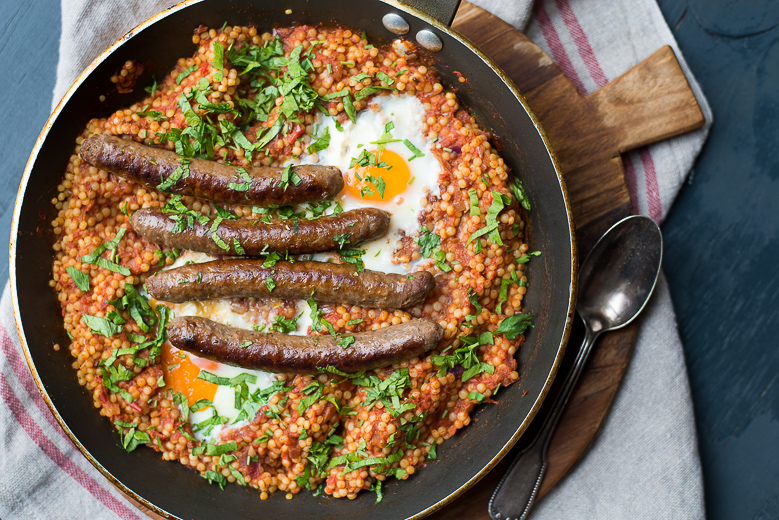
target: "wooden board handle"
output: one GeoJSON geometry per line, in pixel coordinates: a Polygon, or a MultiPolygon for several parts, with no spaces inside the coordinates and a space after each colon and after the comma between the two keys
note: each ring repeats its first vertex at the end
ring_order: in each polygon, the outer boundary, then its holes
{"type": "Polygon", "coordinates": [[[602,116],[602,121],[611,131],[613,142],[617,144],[619,152],[623,152],[698,128],[704,124],[704,118],[696,99],[672,50],[668,45],[660,49],[615,80],[585,98],[602,116]]]}

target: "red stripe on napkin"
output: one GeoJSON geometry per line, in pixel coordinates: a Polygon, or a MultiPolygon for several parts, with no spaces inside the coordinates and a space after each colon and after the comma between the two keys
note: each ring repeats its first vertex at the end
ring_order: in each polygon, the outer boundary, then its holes
{"type": "Polygon", "coordinates": [[[54,443],[49,440],[43,431],[26,410],[2,373],[0,373],[0,395],[6,403],[14,418],[29,436],[49,458],[103,504],[123,519],[140,520],[140,517],[114,497],[65,455],[54,443]]]}
{"type": "Polygon", "coordinates": [[[534,14],[538,22],[545,40],[549,46],[554,60],[564,73],[573,83],[581,94],[586,94],[586,89],[571,62],[543,2],[536,2],[534,5],[534,14]]]}

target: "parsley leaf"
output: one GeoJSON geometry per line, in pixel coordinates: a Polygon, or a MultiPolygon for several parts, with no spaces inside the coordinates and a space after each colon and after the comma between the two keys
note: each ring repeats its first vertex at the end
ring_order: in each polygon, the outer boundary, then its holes
{"type": "Polygon", "coordinates": [[[297,330],[297,321],[301,314],[299,314],[293,318],[287,319],[280,315],[276,315],[273,322],[270,326],[270,329],[276,332],[284,333],[288,333],[297,330]]]}
{"type": "Polygon", "coordinates": [[[115,323],[108,319],[94,316],[86,314],[82,314],[82,320],[90,329],[92,333],[109,337],[122,331],[122,326],[115,323]]]}
{"type": "Polygon", "coordinates": [[[293,165],[289,164],[282,173],[280,185],[285,192],[290,182],[296,186],[300,184],[301,180],[299,176],[292,170],[292,166],[293,165]]]}
{"type": "Polygon", "coordinates": [[[181,84],[182,81],[194,71],[198,68],[195,64],[192,66],[185,69],[177,76],[175,80],[176,84],[181,84]]]}
{"type": "Polygon", "coordinates": [[[111,241],[105,242],[96,248],[91,254],[81,256],[81,263],[93,264],[128,277],[131,273],[129,269],[114,262],[117,246],[128,229],[122,226],[111,241]],[[107,250],[112,250],[111,260],[105,259],[100,255],[107,250]]]}
{"type": "Polygon", "coordinates": [[[308,298],[306,301],[311,309],[310,316],[312,323],[311,327],[313,331],[318,332],[322,330],[322,312],[320,311],[316,302],[313,298],[308,298]]]}
{"type": "Polygon", "coordinates": [[[68,266],[66,270],[74,282],[78,289],[84,292],[88,291],[90,288],[90,279],[89,275],[78,270],[71,266],[68,266]]]}
{"type": "Polygon", "coordinates": [[[534,326],[530,320],[533,318],[532,312],[531,314],[520,314],[507,317],[503,319],[495,333],[504,334],[509,340],[513,340],[526,331],[528,327],[532,327],[534,326]]]}
{"type": "Polygon", "coordinates": [[[468,396],[469,401],[470,400],[475,400],[478,402],[482,402],[486,397],[485,395],[478,392],[471,392],[468,396]]]}
{"type": "Polygon", "coordinates": [[[154,97],[156,93],[158,85],[157,84],[156,80],[153,76],[152,79],[153,79],[153,83],[151,86],[147,87],[144,88],[145,91],[150,94],[150,97],[154,97]]]}
{"type": "Polygon", "coordinates": [[[343,249],[339,251],[340,258],[343,262],[348,263],[355,265],[357,272],[361,273],[365,271],[365,266],[362,258],[365,254],[367,250],[361,249],[343,249]]]}
{"type": "Polygon", "coordinates": [[[246,169],[239,167],[237,171],[238,180],[244,181],[240,183],[232,182],[228,184],[228,188],[241,192],[247,192],[251,186],[252,181],[252,177],[248,173],[246,169]]]}
{"type": "Polygon", "coordinates": [[[345,233],[333,237],[332,239],[335,243],[339,245],[339,249],[343,249],[343,248],[349,241],[351,234],[349,233],[345,233]]]}
{"type": "Polygon", "coordinates": [[[212,67],[218,71],[218,72],[214,74],[214,78],[218,81],[222,81],[223,77],[224,59],[224,45],[219,42],[214,42],[213,47],[214,54],[214,58],[212,62],[212,67]]]}
{"type": "Polygon", "coordinates": [[[308,153],[311,154],[318,152],[325,149],[329,146],[331,137],[329,133],[329,129],[330,128],[326,127],[324,133],[315,140],[307,149],[308,153]]]}
{"type": "Polygon", "coordinates": [[[352,122],[352,123],[356,123],[356,110],[350,96],[347,94],[343,99],[344,110],[347,115],[352,122]]]}
{"type": "MultiPolygon", "coordinates": [[[[485,226],[471,234],[467,244],[469,244],[477,238],[487,234],[490,242],[499,245],[503,245],[498,228],[499,228],[499,222],[497,218],[499,214],[511,201],[510,197],[497,191],[492,191],[493,199],[492,203],[488,209],[485,219],[485,226]]],[[[480,244],[476,247],[480,252],[480,244]]]]}
{"type": "Polygon", "coordinates": [[[339,336],[336,341],[337,345],[345,349],[351,346],[356,341],[354,337],[352,336],[339,336]]]}
{"type": "Polygon", "coordinates": [[[524,189],[523,183],[519,179],[515,178],[511,181],[510,187],[515,198],[521,205],[524,208],[529,211],[531,210],[531,206],[528,198],[524,189]]]}
{"type": "Polygon", "coordinates": [[[479,200],[477,195],[477,191],[474,189],[470,189],[468,193],[469,193],[470,207],[470,216],[476,216],[480,215],[479,200]]]}
{"type": "Polygon", "coordinates": [[[541,255],[541,251],[536,251],[529,253],[522,256],[517,259],[517,264],[522,264],[526,263],[530,261],[532,257],[536,257],[541,255]]]}
{"type": "Polygon", "coordinates": [[[404,144],[414,155],[408,159],[409,162],[418,157],[423,157],[426,155],[425,154],[421,152],[421,150],[411,143],[408,139],[404,139],[403,142],[404,144]]]}
{"type": "Polygon", "coordinates": [[[188,178],[190,173],[189,168],[189,164],[191,160],[189,157],[180,157],[180,165],[176,167],[172,173],[157,186],[157,189],[161,191],[166,192],[175,185],[178,180],[188,178]]]}
{"type": "Polygon", "coordinates": [[[324,384],[318,381],[314,381],[301,391],[307,396],[301,400],[296,408],[301,417],[308,408],[319,400],[323,393],[324,384]]]}
{"type": "Polygon", "coordinates": [[[429,232],[424,226],[420,228],[421,235],[415,240],[420,247],[420,255],[424,258],[429,258],[435,249],[437,249],[440,244],[441,239],[436,233],[429,232]]]}

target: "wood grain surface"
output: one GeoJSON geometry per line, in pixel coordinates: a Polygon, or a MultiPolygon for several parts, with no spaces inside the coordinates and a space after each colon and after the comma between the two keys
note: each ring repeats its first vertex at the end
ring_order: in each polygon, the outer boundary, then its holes
{"type": "MultiPolygon", "coordinates": [[[[547,134],[561,166],[572,203],[581,258],[612,224],[632,212],[620,153],[698,128],[704,123],[703,116],[671,47],[665,46],[601,89],[587,96],[581,94],[547,55],[523,34],[493,15],[464,0],[452,26],[470,39],[502,68],[523,93],[547,134]]],[[[547,472],[539,493],[542,497],[570,471],[591,445],[603,423],[629,363],[638,330],[634,324],[600,338],[560,420],[549,447],[547,472]]],[[[487,505],[492,493],[514,457],[532,437],[559,389],[557,383],[552,389],[547,402],[528,431],[511,453],[468,492],[430,517],[437,519],[489,519],[487,505]]],[[[582,328],[576,324],[559,374],[567,373],[582,337],[582,328]]],[[[161,518],[128,497],[140,509],[153,518],[161,518]]]]}

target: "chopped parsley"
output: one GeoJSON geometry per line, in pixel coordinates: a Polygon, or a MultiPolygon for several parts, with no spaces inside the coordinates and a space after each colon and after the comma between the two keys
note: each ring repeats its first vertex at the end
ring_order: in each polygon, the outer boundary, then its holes
{"type": "Polygon", "coordinates": [[[311,309],[310,316],[312,321],[311,330],[318,332],[322,330],[322,325],[321,321],[323,320],[321,311],[319,310],[317,302],[312,298],[308,298],[306,301],[311,309]]]}
{"type": "Polygon", "coordinates": [[[115,424],[120,426],[126,428],[120,435],[122,446],[127,452],[131,452],[139,446],[139,445],[151,442],[151,438],[149,434],[145,432],[137,431],[135,425],[132,423],[128,423],[121,421],[115,421],[115,424]]]}
{"type": "Polygon", "coordinates": [[[217,81],[222,81],[223,77],[224,59],[224,45],[219,42],[214,42],[213,47],[214,54],[214,58],[212,62],[212,67],[218,71],[214,75],[214,79],[217,81]]]}
{"type": "Polygon", "coordinates": [[[227,483],[227,479],[221,473],[210,470],[207,470],[203,476],[210,484],[217,483],[221,489],[224,489],[224,485],[227,483]]]}
{"type": "Polygon", "coordinates": [[[228,378],[216,375],[202,369],[198,375],[198,379],[200,379],[221,386],[235,386],[245,382],[252,383],[252,384],[256,383],[256,376],[246,373],[242,373],[232,378],[228,378]]]}
{"type": "Polygon", "coordinates": [[[420,226],[420,236],[415,238],[415,242],[420,246],[420,255],[424,258],[428,258],[432,257],[436,262],[436,266],[443,272],[450,272],[453,268],[446,262],[446,255],[439,247],[441,239],[437,234],[429,232],[424,226],[420,226]]]}
{"type": "Polygon", "coordinates": [[[541,251],[536,251],[529,253],[522,256],[517,259],[517,264],[522,264],[526,263],[530,261],[532,257],[536,257],[541,255],[541,251]]]}
{"type": "Polygon", "coordinates": [[[155,78],[153,77],[152,76],[153,81],[152,85],[144,88],[145,91],[150,94],[150,97],[154,97],[156,93],[158,85],[155,78]]]}
{"type": "Polygon", "coordinates": [[[496,333],[504,334],[508,340],[515,340],[519,335],[524,333],[528,328],[534,326],[531,321],[534,315],[530,314],[517,314],[515,315],[504,318],[496,330],[496,333]]]}
{"type": "Polygon", "coordinates": [[[471,392],[468,396],[468,399],[472,400],[476,400],[477,402],[481,402],[487,397],[483,394],[478,392],[473,391],[475,392],[471,392]]]}
{"type": "Polygon", "coordinates": [[[157,111],[153,110],[148,110],[148,105],[146,105],[142,111],[136,113],[140,117],[147,117],[156,121],[160,121],[162,119],[167,119],[162,112],[157,111]]]}
{"type": "Polygon", "coordinates": [[[339,336],[336,341],[337,345],[345,349],[351,346],[356,341],[354,337],[352,336],[339,336]]]}
{"type": "Polygon", "coordinates": [[[351,234],[349,233],[345,233],[343,234],[337,235],[333,237],[333,242],[334,242],[339,245],[339,249],[343,249],[344,246],[349,243],[349,241],[351,234]]]}
{"type": "Polygon", "coordinates": [[[282,173],[280,185],[285,192],[291,182],[295,186],[300,185],[301,179],[292,169],[292,166],[290,163],[285,169],[282,173]]]}
{"type": "Polygon", "coordinates": [[[510,184],[510,187],[515,198],[520,204],[523,208],[529,211],[531,210],[531,206],[528,198],[524,189],[522,181],[516,178],[514,178],[510,184]]]}
{"type": "Polygon", "coordinates": [[[485,332],[478,335],[463,336],[459,338],[461,345],[449,354],[433,355],[433,363],[439,366],[438,376],[442,377],[451,369],[458,365],[462,366],[465,370],[462,374],[462,381],[465,382],[476,375],[485,372],[489,374],[494,373],[495,367],[489,363],[481,362],[478,357],[478,348],[482,345],[490,345],[494,344],[494,338],[492,332],[485,332]]]}
{"type": "Polygon", "coordinates": [[[248,173],[246,169],[239,167],[237,170],[237,174],[238,180],[243,182],[232,182],[228,184],[228,188],[241,192],[247,192],[251,186],[252,178],[248,173]]]}
{"type": "Polygon", "coordinates": [[[384,132],[377,141],[370,142],[370,144],[377,144],[377,151],[384,151],[387,144],[395,142],[400,142],[400,140],[392,138],[391,132],[394,128],[394,124],[391,120],[385,124],[384,132]]]}
{"type": "Polygon", "coordinates": [[[345,263],[349,263],[355,266],[357,272],[361,273],[365,271],[365,266],[362,258],[365,254],[367,250],[361,249],[341,249],[339,253],[341,260],[345,263]]]}
{"type": "Polygon", "coordinates": [[[329,146],[331,137],[329,133],[329,128],[326,127],[324,133],[315,140],[307,149],[308,153],[311,154],[318,152],[325,149],[329,146]]]}
{"type": "Polygon", "coordinates": [[[175,168],[173,172],[156,187],[159,190],[163,192],[168,192],[179,180],[188,178],[190,173],[189,166],[191,159],[188,157],[180,157],[180,165],[175,168]]]}
{"type": "Polygon", "coordinates": [[[111,241],[105,242],[96,248],[91,254],[81,256],[81,263],[93,264],[125,276],[130,276],[131,272],[128,268],[120,265],[115,262],[116,252],[119,243],[128,229],[122,226],[111,241]],[[109,260],[101,256],[107,250],[113,251],[109,260]]]}
{"type": "Polygon", "coordinates": [[[369,411],[377,402],[382,402],[387,409],[396,417],[400,416],[403,412],[415,409],[417,405],[412,402],[401,403],[406,389],[412,385],[407,367],[393,372],[386,378],[382,380],[376,375],[371,375],[367,376],[359,375],[352,381],[357,385],[366,387],[365,390],[366,398],[364,404],[369,411]]]}
{"type": "Polygon", "coordinates": [[[281,257],[278,253],[274,252],[268,255],[264,261],[262,265],[263,268],[272,268],[281,258],[281,257]]]}
{"type": "Polygon", "coordinates": [[[374,85],[365,87],[358,91],[354,95],[354,100],[359,101],[382,90],[393,90],[393,87],[387,86],[374,85]]]}
{"type": "MultiPolygon", "coordinates": [[[[385,188],[386,190],[386,184],[382,176],[374,176],[367,174],[364,179],[368,183],[376,189],[382,199],[384,198],[385,188]]],[[[368,190],[363,194],[361,189],[361,193],[363,196],[369,196],[373,195],[372,190],[368,190]]]]}
{"type": "Polygon", "coordinates": [[[379,80],[384,82],[388,85],[393,85],[394,81],[391,77],[382,71],[378,71],[376,75],[376,76],[379,80]]]}
{"type": "Polygon", "coordinates": [[[468,193],[469,193],[470,207],[470,216],[477,216],[481,214],[479,206],[479,200],[477,195],[477,191],[474,189],[470,189],[468,193]]]}
{"type": "Polygon", "coordinates": [[[88,291],[90,288],[90,279],[89,275],[78,270],[71,266],[66,269],[71,278],[74,282],[78,289],[84,292],[88,291]]]}
{"type": "Polygon", "coordinates": [[[440,237],[436,234],[428,231],[425,227],[420,227],[420,236],[416,239],[416,243],[420,246],[420,255],[425,258],[429,258],[438,247],[441,241],[440,237]]]}
{"type": "Polygon", "coordinates": [[[182,81],[198,68],[198,67],[194,65],[185,69],[177,76],[175,80],[176,84],[181,84],[182,81]]]}
{"type": "Polygon", "coordinates": [[[312,405],[318,401],[323,394],[324,384],[318,381],[313,381],[301,391],[307,396],[301,399],[297,407],[297,411],[301,416],[312,405]]]}
{"type": "Polygon", "coordinates": [[[270,328],[272,331],[282,333],[288,333],[297,330],[297,321],[301,314],[299,314],[293,318],[287,319],[280,315],[276,315],[273,322],[271,323],[270,328]]]}
{"type": "Polygon", "coordinates": [[[86,314],[82,314],[82,320],[90,329],[92,333],[109,337],[122,331],[122,326],[109,319],[86,314]]]}
{"type": "MultiPolygon", "coordinates": [[[[482,228],[472,233],[467,243],[469,244],[476,239],[486,234],[490,242],[499,245],[503,245],[499,231],[499,222],[497,218],[499,214],[512,200],[509,196],[497,191],[492,191],[493,201],[489,208],[485,217],[485,226],[482,228]]],[[[481,252],[481,243],[477,241],[476,252],[481,252]]]]}
{"type": "Polygon", "coordinates": [[[424,157],[425,154],[423,153],[412,143],[408,139],[404,139],[403,142],[406,147],[412,152],[413,156],[408,159],[409,162],[413,160],[418,157],[424,157]]]}
{"type": "Polygon", "coordinates": [[[157,321],[157,317],[148,300],[139,293],[132,284],[124,283],[124,290],[125,294],[121,297],[107,302],[118,309],[128,311],[130,315],[135,321],[140,329],[144,332],[148,333],[150,329],[157,321]]]}

